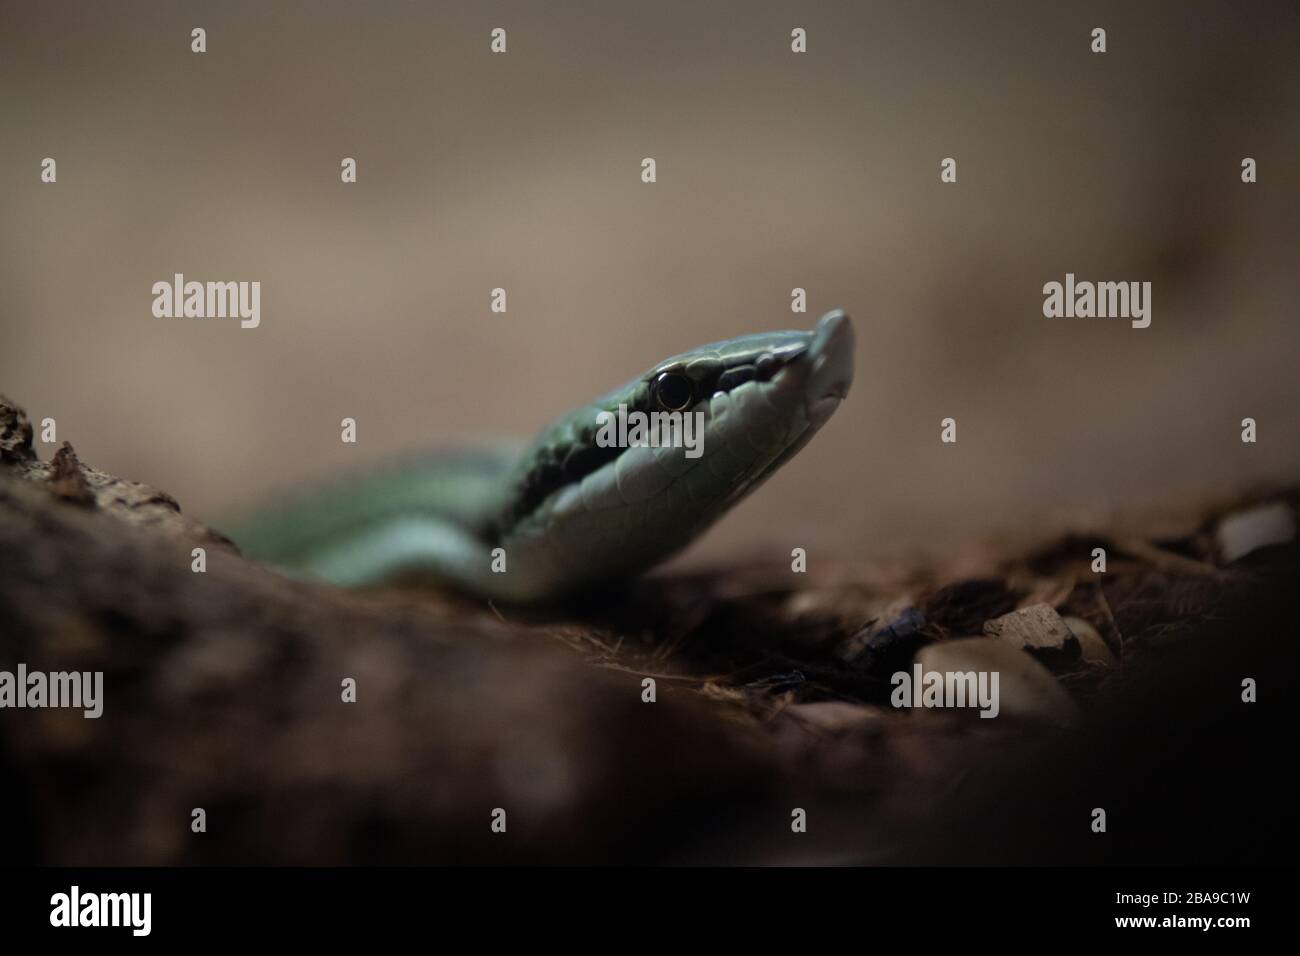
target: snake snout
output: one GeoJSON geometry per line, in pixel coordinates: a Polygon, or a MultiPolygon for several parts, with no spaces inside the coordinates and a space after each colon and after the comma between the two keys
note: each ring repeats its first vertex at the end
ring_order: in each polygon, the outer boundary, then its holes
{"type": "Polygon", "coordinates": [[[847,394],[853,378],[853,366],[855,335],[850,317],[843,310],[834,310],[823,316],[815,328],[807,359],[811,364],[811,373],[808,380],[806,394],[810,404],[826,399],[843,399],[847,394]]]}

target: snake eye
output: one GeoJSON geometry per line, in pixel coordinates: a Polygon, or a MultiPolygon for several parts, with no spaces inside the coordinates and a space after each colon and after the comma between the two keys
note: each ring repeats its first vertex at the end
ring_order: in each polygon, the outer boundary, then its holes
{"type": "Polygon", "coordinates": [[[669,411],[681,411],[687,408],[690,404],[692,396],[692,385],[689,379],[682,374],[671,372],[665,372],[658,376],[654,383],[654,395],[659,405],[669,411]]]}

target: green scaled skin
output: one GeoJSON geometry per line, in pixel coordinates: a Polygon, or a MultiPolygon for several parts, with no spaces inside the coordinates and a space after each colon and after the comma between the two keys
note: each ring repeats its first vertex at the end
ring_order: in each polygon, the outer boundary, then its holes
{"type": "Polygon", "coordinates": [[[642,572],[680,550],[794,455],[831,416],[847,393],[853,377],[854,333],[848,316],[838,311],[826,314],[813,330],[755,334],[707,345],[664,360],[631,381],[557,419],[525,449],[493,449],[415,459],[254,518],[233,537],[247,555],[344,585],[367,585],[395,579],[423,579],[494,600],[516,603],[551,601],[642,572]],[[598,414],[618,415],[619,406],[649,414],[676,411],[696,416],[697,458],[681,447],[600,447],[598,414]]]}

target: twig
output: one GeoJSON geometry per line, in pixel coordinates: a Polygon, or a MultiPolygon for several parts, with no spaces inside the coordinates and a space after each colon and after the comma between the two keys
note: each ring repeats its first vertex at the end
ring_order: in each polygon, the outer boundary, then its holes
{"type": "Polygon", "coordinates": [[[1101,605],[1106,614],[1108,620],[1116,638],[1120,652],[1119,657],[1122,659],[1124,655],[1125,645],[1125,641],[1122,633],[1118,625],[1108,600],[1105,594],[1100,579],[1096,583],[1097,590],[1101,605]]]}
{"type": "Polygon", "coordinates": [[[1145,561],[1158,568],[1175,573],[1180,573],[1222,580],[1227,576],[1224,571],[1210,564],[1167,551],[1136,538],[1116,538],[1115,543],[1119,549],[1145,561]]]}

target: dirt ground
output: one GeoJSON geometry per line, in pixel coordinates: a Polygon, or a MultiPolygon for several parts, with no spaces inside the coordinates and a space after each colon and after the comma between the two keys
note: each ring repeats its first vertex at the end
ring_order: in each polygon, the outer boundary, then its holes
{"type": "Polygon", "coordinates": [[[69,864],[503,862],[925,863],[1277,862],[1295,828],[1282,781],[1295,751],[1294,595],[1300,552],[1293,538],[1298,489],[1260,489],[1152,523],[1088,529],[1035,542],[982,543],[954,550],[946,563],[849,565],[812,560],[806,573],[738,560],[708,570],[659,573],[573,606],[523,612],[418,588],[351,592],[292,579],[246,561],[217,534],[183,516],[168,495],[88,469],[67,446],[50,462],[36,461],[22,410],[5,402],[0,424],[0,666],[105,672],[104,716],[89,721],[73,710],[8,711],[0,722],[0,800],[11,826],[3,862],[69,864]],[[996,666],[1003,673],[1000,716],[891,706],[892,676],[920,661],[930,669],[996,666]],[[191,572],[193,547],[207,548],[207,572],[191,572]],[[341,701],[342,679],[356,680],[356,702],[341,701]],[[191,831],[194,808],[206,811],[206,833],[191,831]],[[1107,832],[1092,831],[1095,808],[1107,810],[1107,832]],[[1257,702],[1243,702],[1243,680],[1256,681],[1257,702]],[[506,833],[490,829],[495,811],[505,810],[506,833]]]}

